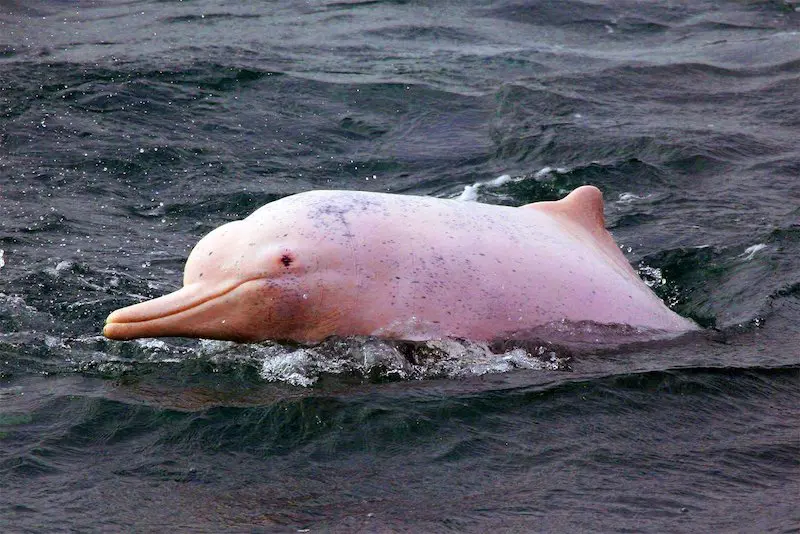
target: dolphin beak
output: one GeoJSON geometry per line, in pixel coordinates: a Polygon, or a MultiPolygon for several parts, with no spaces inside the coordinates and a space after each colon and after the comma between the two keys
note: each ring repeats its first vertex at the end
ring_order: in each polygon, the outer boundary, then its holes
{"type": "Polygon", "coordinates": [[[114,311],[107,317],[103,333],[108,338],[118,340],[127,340],[146,337],[192,337],[199,338],[250,341],[255,340],[247,333],[236,331],[236,325],[241,324],[242,311],[237,309],[237,291],[243,284],[239,281],[230,281],[217,285],[212,285],[196,283],[187,285],[173,293],[114,311]]]}

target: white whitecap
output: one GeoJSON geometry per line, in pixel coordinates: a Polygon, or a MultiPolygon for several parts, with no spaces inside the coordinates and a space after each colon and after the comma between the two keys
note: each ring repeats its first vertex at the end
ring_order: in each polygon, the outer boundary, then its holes
{"type": "Polygon", "coordinates": [[[492,187],[498,187],[507,183],[511,181],[511,175],[505,174],[487,182],[486,181],[486,185],[492,187]]]}
{"type": "Polygon", "coordinates": [[[645,199],[650,197],[650,195],[646,195],[642,196],[629,192],[624,192],[619,197],[618,203],[631,203],[636,201],[645,199]]]}
{"type": "Polygon", "coordinates": [[[744,258],[745,261],[748,261],[752,259],[756,253],[766,248],[767,244],[761,243],[749,247],[745,249],[745,251],[738,256],[744,258]]]}
{"type": "Polygon", "coordinates": [[[474,183],[474,184],[465,186],[463,192],[454,200],[473,202],[478,200],[478,190],[485,187],[492,188],[499,187],[513,180],[510,175],[505,174],[488,181],[474,183]]]}
{"type": "Polygon", "coordinates": [[[464,187],[464,191],[457,197],[454,199],[459,201],[472,202],[477,201],[477,191],[481,184],[477,183],[473,185],[468,185],[464,187]]]}

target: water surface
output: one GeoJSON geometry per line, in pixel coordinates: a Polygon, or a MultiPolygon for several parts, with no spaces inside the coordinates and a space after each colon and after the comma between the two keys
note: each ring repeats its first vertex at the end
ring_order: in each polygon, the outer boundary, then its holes
{"type": "Polygon", "coordinates": [[[797,2],[372,2],[239,3],[227,1],[27,2],[0,0],[0,524],[7,532],[88,531],[401,532],[444,531],[797,532],[800,488],[800,147],[800,14],[797,2]],[[631,344],[612,350],[507,347],[495,354],[467,343],[411,347],[368,340],[333,340],[313,349],[265,344],[250,346],[183,340],[109,342],[98,335],[110,310],[178,288],[187,251],[208,231],[282,196],[321,187],[453,197],[505,174],[512,179],[474,188],[478,201],[511,205],[561,197],[579,184],[594,183],[605,195],[607,224],[630,261],[676,311],[708,328],[703,333],[668,342],[631,344]]]}

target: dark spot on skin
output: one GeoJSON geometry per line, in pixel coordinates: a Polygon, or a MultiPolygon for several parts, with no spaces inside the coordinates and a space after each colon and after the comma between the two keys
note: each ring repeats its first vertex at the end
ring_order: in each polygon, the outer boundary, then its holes
{"type": "Polygon", "coordinates": [[[293,262],[294,260],[291,256],[290,254],[286,253],[281,256],[280,261],[285,267],[289,267],[293,262]]]}

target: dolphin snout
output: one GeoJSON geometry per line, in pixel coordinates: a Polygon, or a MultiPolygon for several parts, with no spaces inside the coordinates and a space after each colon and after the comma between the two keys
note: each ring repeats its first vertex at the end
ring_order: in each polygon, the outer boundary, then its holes
{"type": "Polygon", "coordinates": [[[236,327],[240,319],[236,304],[236,290],[242,286],[242,281],[228,281],[217,285],[197,284],[189,284],[174,292],[161,297],[116,310],[109,315],[102,333],[110,339],[125,340],[146,337],[169,337],[182,336],[215,339],[232,339],[251,340],[251,336],[244,332],[237,332],[236,327]]]}

